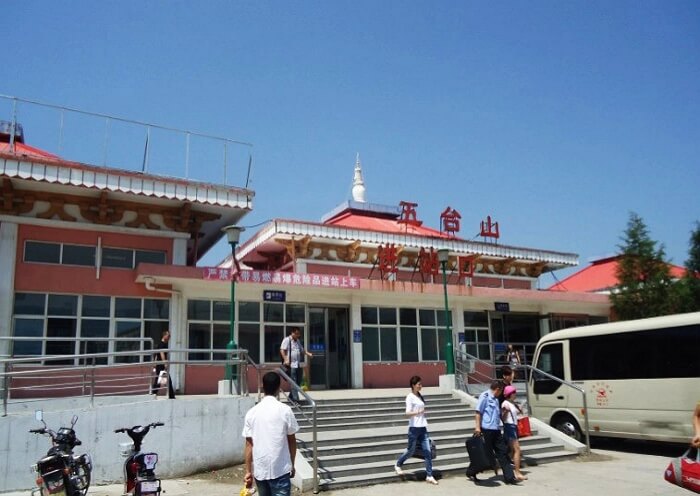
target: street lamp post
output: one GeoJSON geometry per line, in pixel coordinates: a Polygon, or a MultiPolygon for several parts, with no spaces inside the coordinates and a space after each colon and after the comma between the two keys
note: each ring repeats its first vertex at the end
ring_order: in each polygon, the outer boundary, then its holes
{"type": "MultiPolygon", "coordinates": [[[[230,294],[230,339],[227,348],[229,360],[233,360],[233,352],[237,347],[235,340],[235,283],[237,275],[233,273],[236,268],[236,254],[235,250],[240,238],[240,234],[244,231],[244,228],[233,225],[222,227],[222,230],[226,235],[232,251],[231,277],[230,294]]],[[[236,380],[237,376],[237,368],[233,366],[230,361],[226,366],[226,371],[225,376],[226,380],[231,381],[236,380]]]]}
{"type": "Polygon", "coordinates": [[[445,248],[437,250],[438,260],[441,264],[443,279],[444,298],[445,306],[445,314],[446,338],[445,350],[444,350],[446,362],[446,374],[449,375],[454,374],[455,370],[453,347],[452,332],[450,324],[447,285],[446,267],[449,257],[449,250],[445,248]]]}

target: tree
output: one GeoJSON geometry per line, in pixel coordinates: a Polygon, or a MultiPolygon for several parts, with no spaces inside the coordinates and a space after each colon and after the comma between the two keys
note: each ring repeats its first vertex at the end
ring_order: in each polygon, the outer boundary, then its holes
{"type": "Polygon", "coordinates": [[[674,299],[671,293],[671,279],[668,263],[665,259],[664,247],[650,238],[647,228],[642,219],[636,213],[632,212],[629,219],[626,230],[622,238],[623,243],[617,247],[621,250],[621,256],[618,262],[617,272],[618,288],[611,293],[611,299],[615,313],[620,320],[625,320],[664,315],[674,312],[674,299]]]}
{"type": "Polygon", "coordinates": [[[676,288],[676,294],[677,308],[679,312],[689,312],[700,311],[700,222],[696,222],[695,229],[691,232],[691,236],[689,244],[689,257],[685,263],[686,272],[683,278],[675,284],[676,288]]]}

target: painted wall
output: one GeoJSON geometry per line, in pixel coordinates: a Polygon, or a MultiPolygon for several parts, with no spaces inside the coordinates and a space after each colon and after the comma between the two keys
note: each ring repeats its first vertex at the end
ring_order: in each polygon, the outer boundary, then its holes
{"type": "MultiPolygon", "coordinates": [[[[244,443],[242,434],[244,414],[254,405],[254,397],[233,397],[229,396],[149,400],[109,405],[92,408],[85,406],[62,411],[45,411],[44,419],[50,428],[56,430],[61,426],[69,426],[71,417],[77,414],[76,434],[83,444],[76,448],[75,454],[89,453],[93,461],[92,484],[103,484],[123,481],[122,469],[124,460],[120,455],[119,444],[131,441],[127,435],[113,433],[116,428],[161,421],[166,425],[150,431],[143,443],[143,450],[158,452],[159,458],[156,473],[163,478],[171,478],[242,463],[244,443]]],[[[29,469],[50,447],[47,437],[27,433],[29,429],[42,427],[32,413],[12,414],[0,418],[0,492],[29,489],[34,485],[35,476],[29,469]]],[[[35,408],[41,408],[41,404],[34,404],[35,408]]]]}
{"type": "Polygon", "coordinates": [[[83,294],[132,296],[152,296],[153,294],[145,289],[144,285],[135,283],[136,274],[134,270],[101,267],[98,280],[96,268],[37,263],[26,263],[23,260],[25,240],[68,243],[72,244],[97,245],[100,236],[104,247],[110,247],[165,251],[168,263],[172,260],[173,239],[145,236],[138,236],[119,233],[50,228],[31,225],[20,225],[17,242],[15,291],[32,291],[83,294]]]}
{"type": "Polygon", "coordinates": [[[439,376],[445,374],[446,367],[444,362],[425,362],[421,363],[363,363],[363,379],[365,388],[376,388],[408,386],[410,377],[417,375],[421,377],[423,385],[427,387],[439,386],[439,376]]]}

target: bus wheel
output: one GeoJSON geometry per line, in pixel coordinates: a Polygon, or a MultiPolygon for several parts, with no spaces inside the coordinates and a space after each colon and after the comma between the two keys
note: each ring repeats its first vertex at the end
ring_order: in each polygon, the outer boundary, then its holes
{"type": "Polygon", "coordinates": [[[552,420],[550,425],[579,442],[582,442],[583,438],[582,432],[576,420],[570,414],[557,414],[552,420]]]}

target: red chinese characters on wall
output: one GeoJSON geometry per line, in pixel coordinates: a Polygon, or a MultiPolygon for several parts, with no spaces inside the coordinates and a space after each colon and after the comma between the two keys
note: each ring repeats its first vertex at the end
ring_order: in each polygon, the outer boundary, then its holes
{"type": "Polygon", "coordinates": [[[487,216],[486,221],[481,221],[481,229],[480,236],[487,238],[492,238],[495,240],[500,237],[499,228],[498,222],[492,222],[491,216],[487,216]]]}
{"type": "Polygon", "coordinates": [[[392,243],[385,246],[380,245],[378,248],[377,259],[378,268],[382,277],[383,277],[387,274],[396,273],[398,270],[398,252],[396,246],[392,243]]]}
{"type": "Polygon", "coordinates": [[[476,263],[476,256],[458,256],[457,260],[458,264],[458,272],[459,278],[473,277],[476,263]]]}
{"type": "Polygon", "coordinates": [[[437,276],[439,272],[439,263],[436,250],[435,252],[431,246],[429,251],[424,248],[421,248],[419,253],[418,260],[418,266],[419,272],[423,275],[428,275],[437,276]]]}
{"type": "Polygon", "coordinates": [[[443,232],[452,237],[456,237],[456,233],[460,231],[460,225],[461,215],[456,209],[452,209],[449,205],[442,213],[440,217],[441,221],[441,227],[443,232]]]}
{"type": "Polygon", "coordinates": [[[422,221],[417,220],[417,212],[416,207],[419,205],[416,203],[402,201],[398,204],[402,209],[401,214],[397,222],[403,224],[415,226],[417,227],[422,225],[422,221]]]}

